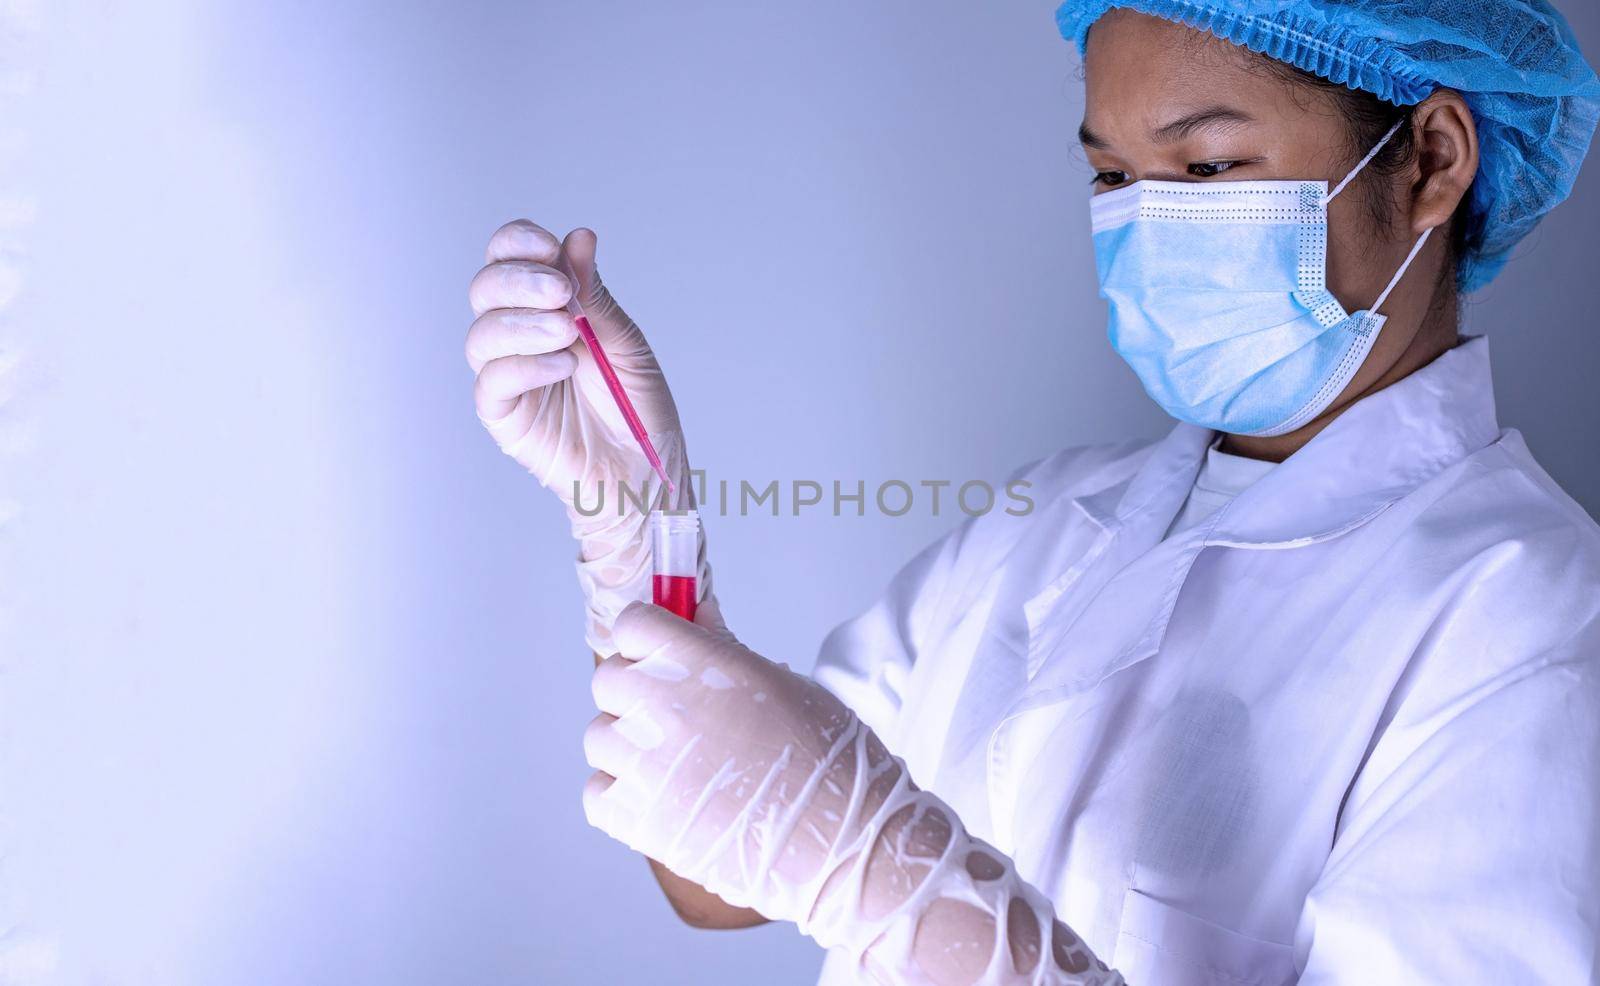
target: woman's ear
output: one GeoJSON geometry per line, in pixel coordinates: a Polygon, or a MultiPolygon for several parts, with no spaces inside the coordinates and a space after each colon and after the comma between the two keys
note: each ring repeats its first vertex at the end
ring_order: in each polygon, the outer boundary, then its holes
{"type": "Polygon", "coordinates": [[[1478,170],[1479,152],[1475,120],[1463,97],[1453,89],[1439,89],[1415,108],[1413,117],[1418,153],[1418,180],[1413,192],[1410,214],[1411,233],[1415,236],[1449,222],[1474,181],[1478,170]]]}

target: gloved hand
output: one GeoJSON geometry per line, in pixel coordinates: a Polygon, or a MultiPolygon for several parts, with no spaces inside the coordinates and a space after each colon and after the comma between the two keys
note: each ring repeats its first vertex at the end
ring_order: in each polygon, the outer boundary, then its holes
{"type": "Polygon", "coordinates": [[[601,714],[585,733],[586,756],[597,771],[583,793],[590,823],[737,906],[752,907],[771,919],[793,921],[823,946],[845,948],[881,984],[1121,984],[1054,914],[1051,904],[1019,877],[1007,857],[966,833],[954,812],[936,797],[914,787],[903,764],[844,705],[817,684],[744,648],[712,618],[712,627],[689,624],[656,607],[637,605],[624,610],[614,626],[620,653],[599,665],[592,683],[601,714]]]}
{"type": "MultiPolygon", "coordinates": [[[[503,225],[488,242],[487,265],[474,276],[468,293],[476,318],[466,335],[466,357],[476,375],[475,396],[479,418],[502,450],[522,464],[564,503],[579,547],[578,575],[588,604],[588,640],[598,653],[610,653],[610,623],[627,603],[644,598],[650,572],[646,503],[677,510],[692,505],[688,464],[677,409],[657,361],[642,333],[603,286],[595,266],[596,236],[588,229],[573,230],[564,241],[525,219],[503,225]],[[633,438],[565,307],[574,290],[678,490],[663,501],[658,480],[633,438]]],[[[702,543],[701,568],[696,585],[703,597],[710,589],[702,543]]]]}

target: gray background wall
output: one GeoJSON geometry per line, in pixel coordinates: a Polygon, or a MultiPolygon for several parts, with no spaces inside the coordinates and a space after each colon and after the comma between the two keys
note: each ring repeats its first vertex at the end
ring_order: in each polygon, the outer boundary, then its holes
{"type": "MultiPolygon", "coordinates": [[[[480,434],[460,353],[469,280],[490,231],[512,216],[600,231],[602,270],[659,347],[684,411],[696,463],[719,475],[831,481],[991,477],[1066,444],[1160,434],[1168,425],[1105,343],[1086,226],[1087,172],[1073,145],[1082,105],[1075,53],[1055,35],[1049,2],[565,3],[74,2],[21,10],[35,82],[17,85],[32,142],[3,148],[6,187],[26,189],[24,249],[6,344],[4,588],[7,646],[0,654],[0,980],[77,983],[808,983],[820,956],[787,927],[720,936],[678,927],[639,862],[582,823],[580,731],[592,713],[564,520],[549,498],[480,434]]],[[[1600,185],[1594,170],[1468,314],[1470,330],[1492,335],[1502,415],[1591,514],[1600,510],[1600,333],[1593,302],[1600,185]]],[[[806,667],[824,630],[868,603],[897,566],[956,519],[946,515],[709,519],[722,598],[735,626],[756,649],[806,667]]],[[[1600,52],[1600,16],[1591,2],[1565,4],[1591,55],[1600,52]]]]}

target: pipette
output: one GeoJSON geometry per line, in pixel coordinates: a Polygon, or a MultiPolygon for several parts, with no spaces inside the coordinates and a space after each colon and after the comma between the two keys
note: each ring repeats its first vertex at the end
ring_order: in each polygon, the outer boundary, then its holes
{"type": "Polygon", "coordinates": [[[648,462],[670,491],[676,493],[675,481],[669,478],[637,412],[615,372],[589,321],[579,300],[580,282],[569,261],[563,256],[561,261],[563,269],[571,281],[573,293],[566,309],[573,317],[579,334],[589,351],[630,431],[643,452],[648,462]]]}

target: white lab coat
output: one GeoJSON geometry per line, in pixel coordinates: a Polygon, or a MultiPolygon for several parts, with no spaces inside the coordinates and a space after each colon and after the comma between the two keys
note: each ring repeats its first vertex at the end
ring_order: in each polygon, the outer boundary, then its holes
{"type": "MultiPolygon", "coordinates": [[[[815,672],[905,759],[915,780],[949,801],[971,831],[1010,855],[1069,923],[1134,985],[1587,983],[1595,973],[1600,890],[1600,528],[1535,464],[1519,434],[1496,425],[1486,340],[1474,339],[1350,409],[1314,440],[1199,526],[1161,540],[1186,496],[1213,433],[1184,424],[1155,445],[1070,449],[1025,470],[1037,507],[1026,518],[994,513],[967,523],[906,566],[874,609],[834,631],[815,672]]],[[[856,982],[840,956],[830,956],[823,983],[856,982]]]]}

